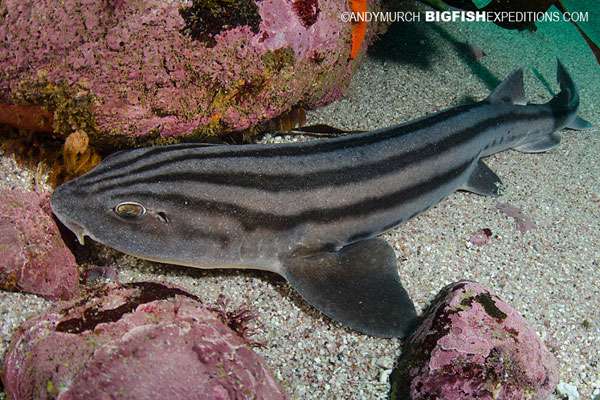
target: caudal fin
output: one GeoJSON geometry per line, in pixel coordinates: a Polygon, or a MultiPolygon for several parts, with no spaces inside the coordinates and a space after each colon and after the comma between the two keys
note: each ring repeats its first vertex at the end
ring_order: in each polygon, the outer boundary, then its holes
{"type": "Polygon", "coordinates": [[[575,117],[580,102],[578,91],[573,80],[561,61],[557,58],[557,78],[560,88],[560,92],[550,100],[549,104],[554,111],[561,114],[570,115],[569,122],[575,117]]]}
{"type": "Polygon", "coordinates": [[[559,93],[550,100],[549,105],[557,121],[559,129],[563,127],[578,130],[591,128],[592,124],[576,115],[580,102],[579,94],[576,86],[569,73],[559,59],[557,59],[557,80],[561,89],[559,93]]]}
{"type": "Polygon", "coordinates": [[[557,78],[560,88],[560,92],[551,99],[547,104],[550,108],[554,122],[553,130],[542,134],[537,134],[527,137],[527,140],[514,147],[515,150],[527,153],[537,153],[547,151],[559,145],[561,139],[557,131],[563,128],[580,129],[590,128],[591,124],[576,115],[580,101],[578,91],[574,82],[566,69],[559,59],[557,59],[557,78]]]}

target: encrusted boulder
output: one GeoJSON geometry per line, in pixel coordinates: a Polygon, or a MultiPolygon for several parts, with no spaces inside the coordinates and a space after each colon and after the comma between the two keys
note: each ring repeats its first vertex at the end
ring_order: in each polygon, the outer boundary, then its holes
{"type": "MultiPolygon", "coordinates": [[[[144,140],[244,130],[285,113],[297,105],[312,107],[327,103],[340,97],[347,86],[357,61],[351,57],[353,24],[341,20],[342,13],[350,11],[350,2],[337,0],[174,0],[109,1],[75,0],[57,2],[50,0],[7,0],[0,3],[0,122],[48,130],[64,136],[78,129],[88,133],[93,143],[101,139],[136,138],[144,140]]],[[[370,40],[379,28],[377,23],[371,23],[365,40],[370,40]]],[[[380,0],[367,0],[369,10],[380,10],[380,0]]]]}
{"type": "Polygon", "coordinates": [[[459,281],[444,288],[426,312],[422,323],[407,341],[397,368],[392,375],[392,399],[433,400],[506,400],[547,399],[558,383],[558,369],[556,360],[526,321],[516,310],[478,283],[467,281],[459,281]]]}
{"type": "Polygon", "coordinates": [[[154,399],[284,399],[285,395],[264,366],[264,361],[248,347],[247,341],[231,329],[223,319],[224,315],[202,305],[196,297],[178,288],[150,282],[140,282],[122,285],[111,284],[87,293],[83,298],[57,305],[45,314],[27,321],[20,326],[13,338],[6,356],[2,378],[6,392],[11,399],[84,399],[89,400],[119,397],[133,400],[154,399]]]}
{"type": "Polygon", "coordinates": [[[42,194],[14,189],[12,190],[0,190],[0,289],[9,290],[18,290],[37,294],[52,300],[71,298],[79,293],[79,274],[75,258],[62,240],[58,227],[53,219],[49,201],[49,194],[42,194]]]}

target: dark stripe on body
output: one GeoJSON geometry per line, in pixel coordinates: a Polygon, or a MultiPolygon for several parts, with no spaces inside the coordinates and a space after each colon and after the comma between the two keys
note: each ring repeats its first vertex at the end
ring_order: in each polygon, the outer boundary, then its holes
{"type": "MultiPolygon", "coordinates": [[[[341,168],[331,169],[300,174],[259,174],[248,172],[217,172],[211,173],[191,171],[187,172],[166,172],[139,179],[135,178],[110,184],[92,192],[97,193],[106,192],[124,185],[130,185],[150,183],[183,182],[192,182],[214,184],[232,187],[250,188],[274,192],[288,192],[302,190],[309,190],[332,186],[339,186],[366,181],[376,178],[395,174],[401,169],[416,162],[436,157],[449,149],[465,143],[486,130],[504,122],[507,117],[520,121],[540,118],[539,114],[534,116],[525,113],[519,114],[504,115],[481,122],[449,136],[444,136],[443,140],[433,143],[429,143],[423,148],[414,149],[406,153],[402,153],[377,161],[341,168]]],[[[132,174],[161,169],[162,167],[197,158],[195,155],[186,155],[174,159],[148,165],[112,178],[115,179],[132,174]]],[[[88,186],[93,183],[88,183],[82,186],[88,186]]]]}
{"type": "Polygon", "coordinates": [[[472,159],[452,170],[436,176],[428,180],[379,197],[365,199],[352,204],[340,207],[321,208],[309,209],[293,215],[282,215],[254,210],[231,203],[201,199],[192,199],[186,196],[178,194],[159,194],[148,191],[129,192],[125,193],[133,199],[154,198],[163,201],[174,203],[179,206],[186,203],[191,208],[236,219],[247,231],[262,227],[277,231],[284,231],[306,223],[329,223],[346,218],[364,217],[374,213],[397,207],[403,203],[413,200],[437,189],[446,183],[458,177],[471,166],[476,159],[472,159]]]}
{"type": "MultiPolygon", "coordinates": [[[[152,156],[170,152],[193,149],[210,147],[211,145],[196,143],[191,144],[177,144],[165,146],[158,146],[134,150],[124,150],[111,154],[102,161],[106,161],[110,158],[123,157],[128,155],[135,154],[142,152],[142,154],[137,156],[120,161],[110,167],[112,169],[119,169],[134,163],[140,159],[144,159],[152,156]]],[[[95,169],[86,174],[87,178],[95,177],[107,171],[100,169],[95,169]]]]}
{"type": "Polygon", "coordinates": [[[387,231],[400,225],[427,210],[438,203],[434,202],[435,203],[429,204],[408,216],[401,218],[390,223],[375,231],[362,231],[352,235],[347,239],[347,243],[351,243],[366,239],[371,238],[379,234],[387,231]]]}
{"type": "MultiPolygon", "coordinates": [[[[470,105],[460,106],[438,113],[426,118],[381,131],[355,135],[328,140],[315,140],[298,144],[270,145],[263,145],[258,148],[256,146],[240,145],[235,146],[237,150],[227,150],[203,154],[194,153],[167,160],[152,163],[129,171],[125,173],[102,177],[98,179],[85,182],[87,186],[108,179],[114,179],[170,164],[189,160],[233,157],[234,158],[264,158],[305,156],[326,153],[363,146],[396,138],[419,130],[426,129],[449,118],[456,116],[475,108],[482,103],[477,103],[470,105]]],[[[103,173],[121,169],[131,165],[138,161],[152,160],[150,156],[168,154],[172,152],[206,146],[196,145],[176,145],[151,148],[139,155],[127,160],[120,161],[110,166],[110,170],[94,170],[84,176],[86,180],[97,177],[103,173]]],[[[216,146],[223,150],[229,146],[216,146]]]]}

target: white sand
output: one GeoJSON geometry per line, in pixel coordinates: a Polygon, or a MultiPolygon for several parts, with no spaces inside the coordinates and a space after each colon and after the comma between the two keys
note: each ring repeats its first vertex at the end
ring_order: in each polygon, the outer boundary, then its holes
{"type": "MultiPolygon", "coordinates": [[[[499,200],[519,207],[534,219],[538,228],[523,235],[516,230],[513,221],[495,209],[496,200],[467,193],[456,193],[435,207],[384,236],[397,250],[401,278],[420,310],[445,284],[468,277],[487,285],[523,313],[559,360],[561,380],[575,385],[585,400],[600,392],[600,136],[597,128],[583,132],[565,131],[562,145],[548,153],[533,155],[508,151],[486,159],[487,163],[504,180],[505,188],[499,200]],[[495,237],[490,245],[475,248],[465,245],[472,232],[490,227],[495,237]]],[[[347,98],[309,115],[309,123],[321,122],[352,129],[369,129],[387,126],[458,104],[466,97],[484,98],[490,90],[463,59],[466,53],[457,51],[451,41],[476,43],[487,52],[479,69],[501,79],[517,65],[535,67],[555,86],[555,54],[567,65],[581,91],[581,115],[600,126],[600,70],[587,48],[571,26],[560,23],[546,24],[535,34],[502,30],[492,25],[475,23],[434,25],[424,23],[402,29],[407,34],[391,43],[388,37],[386,56],[369,56],[355,76],[347,98]],[[415,65],[413,61],[428,61],[426,66],[415,65]]],[[[209,302],[223,292],[236,305],[247,303],[260,314],[261,334],[257,337],[268,345],[258,351],[264,358],[293,399],[385,399],[389,388],[384,376],[399,354],[400,341],[371,338],[342,328],[306,305],[282,280],[271,274],[251,271],[202,271],[150,263],[102,249],[102,256],[120,267],[122,281],[163,280],[179,284],[209,302]]],[[[44,310],[48,303],[32,295],[0,292],[1,337],[0,354],[4,354],[11,332],[28,316],[44,310]]],[[[14,164],[4,156],[0,163],[0,186],[30,186],[31,173],[17,172],[14,164]]],[[[550,97],[528,68],[526,72],[526,88],[529,101],[540,102],[550,97]]]]}

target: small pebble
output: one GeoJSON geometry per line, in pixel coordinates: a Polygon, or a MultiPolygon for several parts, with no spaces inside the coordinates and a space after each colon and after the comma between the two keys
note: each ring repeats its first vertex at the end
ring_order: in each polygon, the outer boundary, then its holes
{"type": "Polygon", "coordinates": [[[394,362],[392,358],[390,357],[385,356],[383,357],[379,357],[376,361],[376,365],[381,368],[385,369],[389,369],[393,368],[394,362]]]}
{"type": "Polygon", "coordinates": [[[560,381],[556,389],[556,390],[560,396],[564,399],[569,400],[579,400],[580,398],[577,387],[569,383],[564,382],[560,381]]]}
{"type": "Polygon", "coordinates": [[[467,247],[471,247],[471,245],[476,246],[482,246],[491,243],[492,231],[488,228],[483,228],[472,234],[467,243],[467,247]]]}
{"type": "Polygon", "coordinates": [[[388,369],[381,371],[381,372],[379,376],[379,383],[382,384],[387,384],[389,380],[389,376],[391,375],[392,371],[392,369],[388,369]]]}

